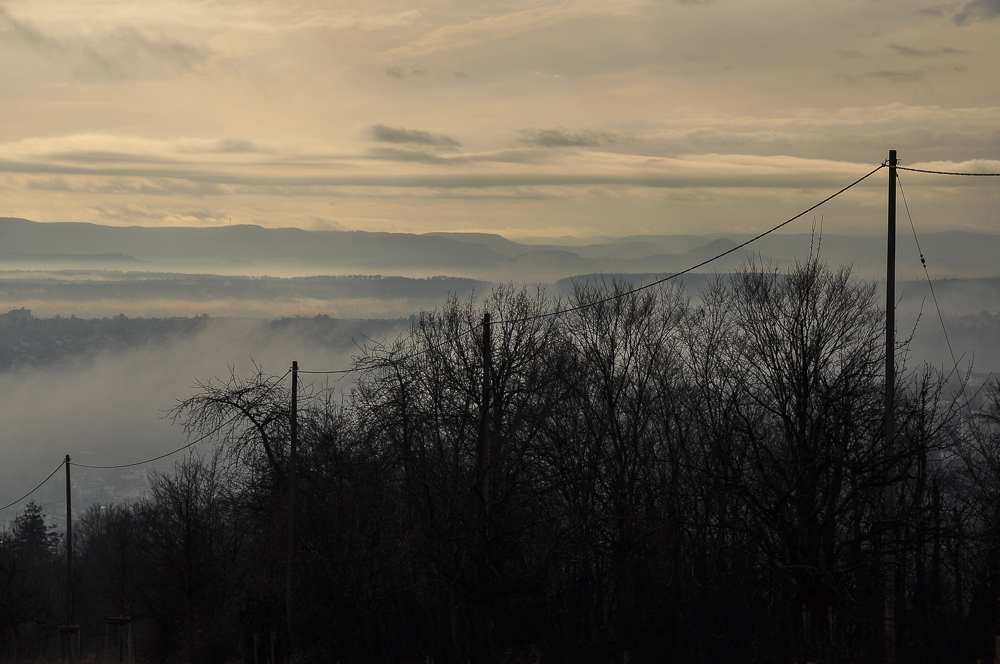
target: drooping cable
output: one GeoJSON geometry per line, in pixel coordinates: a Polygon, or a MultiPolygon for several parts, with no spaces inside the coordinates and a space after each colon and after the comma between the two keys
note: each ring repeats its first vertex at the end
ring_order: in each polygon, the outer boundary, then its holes
{"type": "MultiPolygon", "coordinates": [[[[796,215],[729,249],[685,269],[649,283],[602,299],[565,309],[514,319],[498,319],[498,323],[518,323],[557,316],[606,303],[651,288],[682,276],[739,250],[795,221],[870,177],[888,165],[884,162],[865,175],[796,215]]],[[[238,414],[203,435],[176,449],[149,459],[125,464],[99,465],[70,462],[73,466],[95,469],[112,469],[133,467],[157,461],[190,448],[217,433],[237,419],[238,414]]],[[[904,194],[903,199],[920,257],[954,366],[948,378],[959,368],[937,300],[904,194]]],[[[395,360],[402,361],[414,358],[450,344],[478,330],[482,325],[477,323],[458,335],[395,360]]],[[[943,175],[979,177],[1000,177],[1000,173],[974,173],[928,170],[897,166],[897,170],[943,175]]],[[[28,493],[0,509],[5,510],[17,504],[41,488],[66,462],[61,462],[50,474],[28,493]]],[[[321,371],[302,370],[298,373],[330,375],[355,373],[358,368],[321,371]]],[[[265,395],[276,387],[291,371],[288,371],[265,390],[265,395]]],[[[902,186],[897,176],[901,194],[902,186]]]]}
{"type": "Polygon", "coordinates": [[[606,303],[656,286],[682,276],[743,248],[797,220],[850,189],[868,178],[886,166],[886,164],[881,164],[870,172],[792,217],[776,225],[744,242],[688,268],[644,285],[591,302],[587,302],[574,307],[517,319],[505,320],[501,318],[498,322],[503,323],[518,323],[565,314],[606,303]]]}
{"type": "MultiPolygon", "coordinates": [[[[473,325],[467,330],[455,336],[447,338],[441,342],[398,358],[384,358],[383,364],[403,362],[437,350],[463,338],[473,333],[482,327],[482,323],[478,323],[473,325]]],[[[363,371],[359,367],[337,370],[316,370],[308,371],[300,370],[299,373],[306,374],[317,374],[321,375],[342,374],[348,374],[363,371]]]]}
{"type": "Polygon", "coordinates": [[[960,172],[944,171],[920,169],[905,167],[897,165],[895,169],[919,173],[944,175],[955,176],[978,177],[1000,177],[1000,173],[978,173],[960,172]]]}
{"type": "MultiPolygon", "coordinates": [[[[499,318],[496,322],[512,324],[558,316],[609,302],[656,286],[682,276],[739,250],[793,222],[847,191],[887,166],[883,163],[868,173],[794,216],[735,246],[687,268],[668,276],[629,290],[611,295],[603,299],[560,310],[514,319],[499,318]]],[[[477,324],[456,337],[450,338],[435,346],[415,352],[396,361],[409,359],[434,350],[470,334],[479,328],[482,324],[477,324]]],[[[356,369],[346,369],[342,370],[300,372],[315,374],[344,374],[352,372],[356,369]]]]}
{"type": "MultiPolygon", "coordinates": [[[[609,302],[662,284],[694,271],[741,249],[784,227],[847,191],[888,165],[884,162],[865,175],[792,217],[737,245],[683,270],[641,286],[594,301],[569,308],[515,319],[498,319],[499,323],[518,323],[558,316],[609,302]]],[[[238,415],[222,423],[210,431],[180,447],[155,457],[131,463],[107,465],[84,464],[71,462],[76,467],[96,469],[111,469],[132,467],[154,462],[190,448],[214,435],[237,419],[238,415]]],[[[904,203],[938,315],[954,365],[952,374],[959,368],[955,357],[933,288],[904,194],[904,203]]],[[[393,361],[405,361],[433,351],[465,337],[479,329],[482,325],[477,323],[465,331],[440,343],[399,358],[393,361]]],[[[897,166],[897,170],[944,175],[983,177],[998,177],[1000,173],[972,173],[926,170],[897,166]]],[[[30,496],[49,480],[64,464],[60,463],[55,470],[33,489],[24,496],[0,509],[7,509],[30,496]]],[[[302,370],[298,373],[327,375],[355,373],[358,368],[322,371],[302,370]]],[[[282,376],[266,390],[265,394],[275,388],[291,371],[282,376]]]]}
{"type": "MultiPolygon", "coordinates": [[[[210,431],[180,447],[171,451],[152,458],[130,463],[107,465],[96,465],[71,462],[71,465],[82,468],[97,469],[116,469],[132,467],[142,465],[163,459],[190,448],[199,443],[213,436],[223,429],[239,419],[240,414],[237,414],[230,418],[224,421],[210,431]]],[[[271,391],[286,377],[292,372],[289,370],[270,385],[260,396],[265,396],[271,391]]]]}
{"type": "MultiPolygon", "coordinates": [[[[937,314],[953,364],[953,368],[949,373],[945,380],[946,383],[959,369],[959,361],[956,357],[950,339],[929,273],[924,255],[920,246],[919,241],[905,195],[900,179],[897,174],[896,181],[904,204],[904,208],[907,214],[913,236],[920,258],[921,263],[937,314]]],[[[963,382],[962,390],[964,398],[964,384],[963,382]]]]}
{"type": "Polygon", "coordinates": [[[11,502],[4,506],[0,507],[0,511],[8,509],[16,505],[33,494],[39,489],[61,469],[64,465],[65,461],[63,461],[44,479],[30,491],[16,500],[11,502]]]}
{"type": "MultiPolygon", "coordinates": [[[[689,273],[751,244],[793,222],[855,186],[885,167],[887,164],[880,164],[870,172],[794,216],[742,243],[688,268],[658,280],[600,300],[585,303],[578,306],[516,319],[507,319],[499,318],[496,322],[513,324],[557,316],[606,303],[653,287],[689,273]]],[[[439,344],[410,354],[393,361],[402,361],[413,358],[453,342],[476,331],[482,324],[477,324],[456,337],[450,338],[439,344]]],[[[353,372],[357,369],[343,369],[326,371],[303,371],[299,373],[320,374],[345,374],[353,372]]]]}

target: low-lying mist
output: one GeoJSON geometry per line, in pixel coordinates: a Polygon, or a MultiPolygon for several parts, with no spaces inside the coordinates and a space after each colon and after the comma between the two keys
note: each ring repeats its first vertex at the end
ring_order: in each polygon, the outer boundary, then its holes
{"type": "MultiPolygon", "coordinates": [[[[235,373],[246,377],[258,370],[280,377],[296,359],[303,370],[321,371],[346,368],[366,339],[384,340],[406,333],[412,313],[441,306],[450,293],[464,299],[471,293],[484,294],[489,283],[447,278],[424,280],[373,277],[288,279],[226,278],[191,275],[160,275],[148,278],[91,271],[51,275],[8,273],[0,282],[8,292],[25,296],[8,302],[32,309],[36,317],[62,315],[62,319],[32,319],[27,326],[0,325],[0,416],[5,425],[0,431],[0,506],[29,491],[69,454],[76,463],[99,465],[125,464],[164,454],[187,443],[180,425],[165,416],[178,401],[195,393],[195,384],[235,373]],[[207,313],[210,317],[169,319],[153,317],[207,313]],[[319,312],[359,317],[355,321],[315,315],[319,312]],[[110,316],[102,320],[80,320],[86,316],[110,316]]],[[[926,281],[898,282],[897,339],[911,337],[906,364],[913,371],[927,363],[948,375],[954,366],[951,349],[961,365],[949,385],[955,391],[972,363],[972,389],[1000,370],[1000,278],[936,280],[934,288],[948,334],[947,340],[926,281]]],[[[91,504],[138,497],[147,489],[146,472],[171,469],[179,454],[154,463],[129,469],[72,469],[77,510],[91,504]]],[[[62,471],[33,496],[59,524],[64,519],[65,488],[62,471]]],[[[695,306],[715,274],[689,274],[678,280],[695,306]]],[[[566,279],[549,286],[549,296],[566,300],[575,281],[566,279]]],[[[667,275],[617,275],[639,286],[667,275]]],[[[305,385],[323,386],[325,377],[303,374],[305,385]]],[[[10,520],[23,506],[24,501],[0,514],[0,520],[10,520]]],[[[330,384],[336,390],[350,390],[350,377],[330,384]]],[[[612,280],[614,275],[589,275],[574,278],[612,280]]],[[[195,449],[209,451],[213,444],[208,440],[195,449]]]]}
{"type": "MultiPolygon", "coordinates": [[[[247,319],[210,319],[193,334],[176,336],[161,344],[115,352],[103,351],[91,356],[34,367],[23,367],[0,373],[0,422],[0,446],[4,461],[0,466],[0,506],[29,491],[69,454],[74,462],[95,465],[125,464],[156,456],[186,444],[180,423],[173,423],[165,416],[178,401],[196,392],[196,383],[229,376],[231,371],[250,377],[257,369],[280,377],[295,359],[302,370],[327,370],[347,367],[357,349],[351,341],[363,342],[366,335],[376,339],[390,339],[403,332],[409,321],[355,321],[341,326],[341,332],[328,320],[323,333],[311,319],[267,322],[247,319]]],[[[81,511],[93,503],[138,496],[145,488],[144,472],[169,469],[182,455],[177,455],[132,469],[104,470],[73,468],[75,511],[81,511]]],[[[62,470],[33,497],[57,523],[64,523],[65,484],[62,470]]],[[[328,385],[323,376],[303,375],[301,379],[306,389],[328,385]]],[[[11,520],[24,506],[20,503],[0,514],[0,520],[11,520]]],[[[350,377],[328,383],[334,389],[350,389],[350,377]]],[[[213,444],[207,440],[195,449],[209,451],[213,444]]]]}
{"type": "Polygon", "coordinates": [[[90,270],[62,270],[58,271],[0,271],[0,300],[6,307],[24,307],[40,317],[107,317],[122,314],[129,317],[162,317],[207,314],[213,317],[243,317],[268,319],[276,317],[326,315],[355,318],[387,318],[404,316],[439,306],[450,293],[464,296],[474,291],[488,290],[490,283],[462,277],[415,278],[373,275],[296,277],[292,278],[90,270]]]}

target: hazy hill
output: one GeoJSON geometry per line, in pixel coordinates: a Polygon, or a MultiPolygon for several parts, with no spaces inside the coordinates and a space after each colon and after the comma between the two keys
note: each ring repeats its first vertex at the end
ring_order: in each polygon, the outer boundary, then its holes
{"type": "MultiPolygon", "coordinates": [[[[61,266],[69,267],[69,256],[119,254],[172,271],[202,271],[206,266],[237,273],[258,274],[307,271],[329,274],[361,273],[432,274],[480,271],[494,266],[504,258],[483,245],[466,243],[452,238],[408,234],[320,231],[305,231],[297,229],[270,229],[249,225],[209,228],[171,227],[158,228],[101,226],[87,223],[37,223],[22,219],[0,218],[0,243],[5,253],[20,254],[21,263],[28,256],[35,256],[39,265],[53,261],[55,255],[61,255],[61,266]]],[[[1,255],[0,267],[7,267],[1,255]]]]}
{"type": "MultiPolygon", "coordinates": [[[[298,229],[270,229],[248,225],[207,228],[173,227],[155,228],[102,226],[86,223],[37,223],[22,219],[0,218],[0,270],[87,268],[282,276],[368,274],[411,276],[451,275],[493,280],[554,281],[580,273],[636,273],[681,271],[750,239],[751,235],[648,235],[600,239],[589,244],[567,239],[564,243],[530,244],[516,242],[498,235],[477,233],[374,233],[359,231],[306,231],[298,229]]],[[[831,264],[853,264],[858,275],[876,278],[884,273],[885,241],[881,236],[824,235],[821,242],[809,233],[773,234],[704,267],[701,271],[728,271],[743,263],[750,254],[764,261],[787,263],[818,251],[831,264]]],[[[997,275],[1000,235],[956,231],[922,234],[921,243],[933,277],[980,277],[997,275]]],[[[916,279],[923,274],[912,237],[900,232],[898,243],[899,277],[916,279]]]]}

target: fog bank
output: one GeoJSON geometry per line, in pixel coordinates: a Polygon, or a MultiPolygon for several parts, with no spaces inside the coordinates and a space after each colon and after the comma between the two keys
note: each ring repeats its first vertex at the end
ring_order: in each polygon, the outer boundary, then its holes
{"type": "MultiPolygon", "coordinates": [[[[160,345],[116,353],[104,352],[86,359],[0,374],[0,418],[6,425],[0,429],[0,506],[29,491],[69,454],[74,462],[97,465],[125,464],[160,455],[187,443],[180,425],[164,417],[178,401],[196,392],[195,382],[227,377],[231,370],[247,377],[259,367],[265,373],[281,376],[295,359],[303,370],[339,369],[349,365],[354,348],[349,337],[336,338],[307,335],[307,328],[292,321],[281,324],[222,319],[209,321],[199,332],[160,345]]],[[[130,470],[90,470],[73,467],[74,508],[78,513],[94,502],[133,497],[144,485],[143,472],[170,469],[181,454],[130,470]]],[[[32,497],[52,516],[62,515],[66,493],[62,470],[32,497]]],[[[405,321],[374,323],[369,327],[372,337],[392,338],[402,331],[405,321]]],[[[323,376],[302,375],[303,385],[324,386],[323,376]]],[[[0,520],[11,520],[23,507],[23,503],[0,513],[0,520]]],[[[350,378],[329,383],[336,389],[348,390],[350,378]]],[[[208,440],[195,448],[206,452],[213,446],[208,440]]]]}

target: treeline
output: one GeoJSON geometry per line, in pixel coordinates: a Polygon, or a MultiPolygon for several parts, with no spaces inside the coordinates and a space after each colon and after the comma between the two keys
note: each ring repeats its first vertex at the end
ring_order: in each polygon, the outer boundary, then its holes
{"type": "MultiPolygon", "coordinates": [[[[290,409],[289,380],[261,374],[205,384],[173,412],[193,437],[215,431],[219,446],[210,457],[192,456],[153,480],[150,498],[133,504],[91,507],[76,529],[75,621],[102,635],[104,615],[130,614],[141,633],[140,654],[146,661],[253,661],[256,633],[259,661],[270,661],[270,633],[277,634],[276,657],[330,662],[882,662],[885,657],[885,597],[891,597],[900,662],[989,661],[998,631],[1000,543],[1000,389],[993,383],[977,412],[941,388],[948,376],[905,364],[906,343],[896,349],[895,441],[884,444],[884,317],[874,286],[812,261],[782,272],[754,264],[708,287],[693,307],[682,291],[664,286],[635,292],[624,282],[579,284],[565,301],[551,301],[543,293],[500,286],[481,301],[452,301],[415,321],[410,336],[364,350],[355,387],[345,399],[328,389],[304,387],[299,402],[294,553],[290,595],[287,588],[290,409]]],[[[53,623],[60,609],[32,616],[1,608],[5,636],[24,620],[53,623]]],[[[41,604],[59,593],[29,595],[41,604]]]]}

